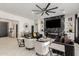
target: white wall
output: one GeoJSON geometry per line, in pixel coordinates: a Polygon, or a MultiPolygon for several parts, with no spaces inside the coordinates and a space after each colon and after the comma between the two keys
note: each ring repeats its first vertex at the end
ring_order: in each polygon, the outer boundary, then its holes
{"type": "Polygon", "coordinates": [[[39,18],[38,21],[38,32],[44,36],[44,18],[39,18]],[[42,32],[42,30],[43,30],[43,31],[42,32]]]}
{"type": "Polygon", "coordinates": [[[31,25],[35,24],[34,23],[34,21],[27,18],[26,18],[19,16],[15,15],[2,11],[0,11],[0,18],[5,18],[7,20],[11,20],[18,21],[19,27],[18,31],[20,32],[18,34],[20,35],[22,31],[23,33],[24,27],[24,25],[25,23],[29,25],[28,26],[29,30],[27,31],[31,31],[31,25]]]}
{"type": "Polygon", "coordinates": [[[35,32],[38,32],[44,36],[44,18],[43,18],[39,16],[34,22],[35,22],[35,32]],[[36,24],[37,24],[37,25],[36,26],[36,24]],[[43,31],[42,32],[42,30],[43,30],[43,31]]]}
{"type": "Polygon", "coordinates": [[[74,31],[75,27],[75,14],[66,14],[65,17],[65,30],[64,30],[67,35],[68,33],[68,37],[72,40],[74,40],[74,36],[75,30],[74,31]],[[73,33],[69,32],[70,25],[69,24],[70,21],[68,21],[68,18],[72,18],[71,25],[72,23],[72,32],[73,33]]]}

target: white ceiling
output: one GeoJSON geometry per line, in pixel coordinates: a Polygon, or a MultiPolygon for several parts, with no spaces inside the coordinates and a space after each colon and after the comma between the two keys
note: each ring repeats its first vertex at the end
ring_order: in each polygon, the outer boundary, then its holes
{"type": "MultiPolygon", "coordinates": [[[[45,3],[0,3],[0,10],[11,13],[15,15],[17,15],[22,16],[26,18],[33,19],[33,15],[36,15],[34,14],[33,14],[32,10],[39,10],[35,5],[37,4],[42,8],[46,7],[47,4],[45,3]]],[[[79,3],[50,3],[52,4],[48,7],[51,8],[56,7],[56,6],[60,8],[57,9],[53,11],[57,11],[56,12],[54,15],[53,13],[48,16],[44,15],[47,17],[58,15],[71,13],[75,13],[79,12],[79,3]]]]}

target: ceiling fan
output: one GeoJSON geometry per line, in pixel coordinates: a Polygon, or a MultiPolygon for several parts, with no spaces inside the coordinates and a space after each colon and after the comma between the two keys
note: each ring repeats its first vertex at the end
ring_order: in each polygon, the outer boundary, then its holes
{"type": "Polygon", "coordinates": [[[59,7],[56,7],[48,9],[48,8],[50,5],[50,4],[49,2],[45,8],[42,8],[36,4],[36,7],[40,9],[38,10],[32,10],[32,11],[37,13],[35,14],[41,14],[41,16],[44,14],[49,15],[49,13],[57,13],[53,11],[50,11],[58,8],[59,7]]]}

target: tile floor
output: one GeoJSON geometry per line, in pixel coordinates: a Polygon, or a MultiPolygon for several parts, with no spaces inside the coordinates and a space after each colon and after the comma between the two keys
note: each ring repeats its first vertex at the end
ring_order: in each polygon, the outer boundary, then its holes
{"type": "Polygon", "coordinates": [[[32,50],[30,51],[25,49],[25,47],[18,47],[18,44],[16,39],[5,37],[7,38],[0,38],[0,56],[35,56],[36,55],[34,50],[32,50]]]}
{"type": "MultiPolygon", "coordinates": [[[[0,56],[36,56],[35,50],[30,50],[30,51],[25,49],[25,47],[18,47],[18,45],[17,40],[12,38],[6,37],[2,38],[0,38],[0,56]]],[[[75,44],[75,55],[78,56],[79,56],[79,45],[77,44],[75,44]]]]}

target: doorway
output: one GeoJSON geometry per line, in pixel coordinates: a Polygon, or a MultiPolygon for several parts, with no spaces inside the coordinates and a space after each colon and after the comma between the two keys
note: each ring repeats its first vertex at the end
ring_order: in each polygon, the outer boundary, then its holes
{"type": "Polygon", "coordinates": [[[79,37],[79,17],[77,20],[77,37],[79,37]]]}
{"type": "Polygon", "coordinates": [[[8,35],[8,22],[0,22],[0,37],[7,37],[8,35]]]}
{"type": "Polygon", "coordinates": [[[18,24],[16,24],[16,38],[18,38],[18,24]]]}
{"type": "Polygon", "coordinates": [[[75,42],[78,43],[79,43],[79,17],[76,16],[75,21],[75,42]]]}

